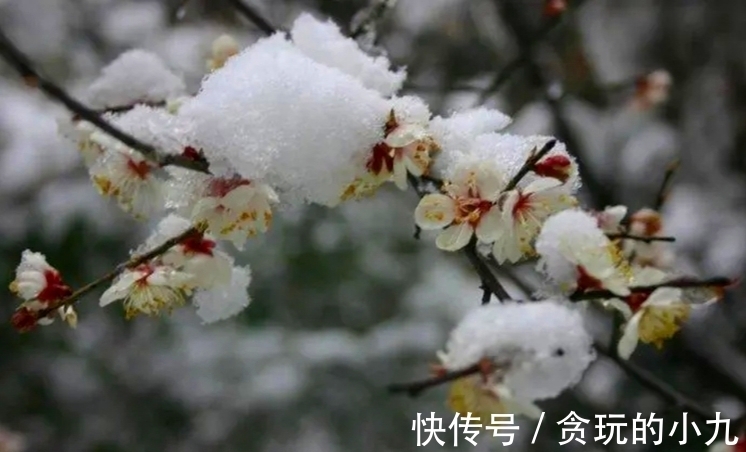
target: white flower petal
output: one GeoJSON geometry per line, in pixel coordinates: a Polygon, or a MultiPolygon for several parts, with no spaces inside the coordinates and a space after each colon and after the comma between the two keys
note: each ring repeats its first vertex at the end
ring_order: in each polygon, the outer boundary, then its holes
{"type": "Polygon", "coordinates": [[[414,213],[415,223],[421,228],[425,230],[433,230],[440,229],[451,224],[455,217],[455,203],[450,197],[440,194],[428,194],[421,199],[414,213]]]}
{"type": "Polygon", "coordinates": [[[638,311],[625,325],[623,334],[617,346],[617,352],[620,357],[624,359],[629,359],[636,347],[639,341],[639,324],[642,317],[642,311],[638,311]]]}
{"type": "Polygon", "coordinates": [[[436,246],[442,250],[451,251],[459,250],[468,244],[473,234],[473,230],[470,224],[466,223],[459,224],[450,226],[439,234],[436,240],[436,246]]]}

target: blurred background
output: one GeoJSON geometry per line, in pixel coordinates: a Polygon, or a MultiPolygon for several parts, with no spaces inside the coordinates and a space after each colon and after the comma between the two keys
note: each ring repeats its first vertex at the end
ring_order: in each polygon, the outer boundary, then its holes
{"type": "MultiPolygon", "coordinates": [[[[480,301],[479,284],[463,256],[438,252],[427,237],[412,239],[415,194],[384,190],[376,198],[328,210],[313,207],[281,213],[270,233],[252,242],[238,259],[253,265],[252,305],[236,319],[203,327],[192,309],[185,308],[170,317],[125,321],[118,308],[99,309],[94,296],[79,304],[80,325],[73,331],[59,323],[21,336],[7,322],[17,303],[6,290],[0,310],[0,452],[117,451],[405,451],[418,449],[412,423],[418,413],[434,412],[450,424],[444,387],[414,399],[386,394],[385,384],[424,377],[453,324],[480,301]]],[[[682,162],[664,209],[666,234],[677,236],[678,268],[695,275],[743,277],[746,261],[746,3],[732,0],[571,0],[562,22],[534,42],[545,21],[543,0],[400,0],[381,20],[377,40],[396,65],[406,65],[410,75],[405,92],[424,96],[436,114],[484,103],[514,116],[514,133],[558,135],[585,165],[583,201],[592,208],[624,202],[633,210],[653,204],[667,165],[677,157],[682,162]],[[668,99],[648,97],[644,76],[664,68],[673,78],[668,99]],[[483,95],[498,72],[519,57],[525,59],[507,82],[483,95]]],[[[135,222],[93,191],[78,153],[56,135],[56,120],[64,110],[24,84],[0,61],[0,282],[7,288],[23,249],[42,251],[75,288],[117,264],[146,236],[150,225],[135,222]]],[[[196,90],[214,39],[226,32],[247,46],[263,35],[235,12],[229,0],[0,0],[0,27],[50,77],[78,96],[105,65],[126,49],[138,47],[156,52],[196,90]]],[[[733,418],[746,409],[745,292],[742,286],[729,292],[724,302],[698,312],[664,351],[642,346],[633,359],[672,386],[733,418]]],[[[535,445],[530,444],[535,425],[523,422],[512,450],[574,450],[579,443],[562,446],[559,422],[572,410],[592,423],[596,414],[656,414],[666,419],[665,434],[683,413],[629,377],[612,361],[600,358],[575,389],[540,405],[548,412],[535,445]]],[[[276,25],[287,26],[304,10],[333,19],[346,28],[365,0],[248,0],[276,25]]],[[[691,428],[683,446],[681,427],[658,448],[703,451],[711,431],[698,438],[691,428]]],[[[591,440],[597,431],[588,428],[584,450],[648,450],[654,445],[604,446],[591,440]]],[[[461,439],[458,447],[480,451],[500,449],[500,443],[482,432],[475,448],[461,439]]],[[[532,267],[515,268],[515,276],[532,283],[532,267]]],[[[432,442],[425,449],[453,449],[450,431],[442,447],[432,442]]],[[[506,287],[518,298],[526,295],[507,276],[506,287]]],[[[599,334],[609,327],[598,321],[599,334]]]]}

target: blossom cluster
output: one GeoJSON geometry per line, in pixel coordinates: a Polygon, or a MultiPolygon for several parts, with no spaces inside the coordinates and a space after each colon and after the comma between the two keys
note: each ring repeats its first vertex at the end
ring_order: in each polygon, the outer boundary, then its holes
{"type": "MultiPolygon", "coordinates": [[[[237,266],[222,241],[242,250],[246,241],[270,229],[277,207],[307,203],[331,207],[370,196],[387,183],[404,190],[413,185],[421,198],[412,215],[421,230],[436,231],[435,246],[446,251],[466,250],[498,265],[535,261],[546,282],[533,301],[507,301],[474,309],[452,332],[436,370],[444,375],[478,365],[478,372],[454,381],[449,400],[455,411],[484,415],[507,412],[535,416],[539,410],[533,402],[554,397],[577,382],[594,358],[593,340],[584,326],[584,313],[591,304],[617,313],[623,320],[618,355],[628,359],[640,341],[659,347],[677,331],[693,309],[719,298],[717,289],[694,290],[676,287],[683,276],[673,272],[671,248],[660,240],[664,225],[659,212],[646,208],[629,215],[625,206],[610,206],[600,213],[581,209],[576,195],[581,185],[578,164],[564,144],[549,136],[518,136],[505,131],[512,119],[497,110],[481,107],[434,117],[423,99],[398,95],[407,71],[393,68],[386,56],[369,56],[334,24],[302,14],[287,33],[278,32],[242,50],[229,36],[216,39],[207,67],[209,71],[196,94],[187,94],[184,82],[156,56],[143,50],[130,50],[111,63],[89,87],[87,101],[108,123],[158,150],[155,154],[131,147],[76,116],[59,121],[61,133],[76,143],[96,189],[138,219],[162,217],[155,231],[106,282],[112,283],[100,296],[100,306],[120,302],[127,318],[169,312],[191,299],[205,323],[232,317],[249,305],[250,268],[237,266]]],[[[11,289],[23,300],[12,322],[22,331],[59,316],[73,326],[78,320],[72,305],[83,293],[73,291],[42,254],[25,251],[11,289]]]]}

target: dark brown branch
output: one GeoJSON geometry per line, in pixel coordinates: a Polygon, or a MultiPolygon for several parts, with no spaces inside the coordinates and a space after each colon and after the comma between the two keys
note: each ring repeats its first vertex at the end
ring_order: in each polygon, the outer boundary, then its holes
{"type": "Polygon", "coordinates": [[[241,0],[229,0],[232,6],[244,17],[252,23],[267,36],[271,35],[277,31],[279,31],[279,29],[273,25],[258,12],[256,8],[245,3],[241,0]]]}
{"type": "Polygon", "coordinates": [[[675,389],[661,380],[653,374],[646,370],[627,360],[621,358],[614,352],[599,344],[597,342],[594,346],[598,353],[611,359],[628,374],[644,386],[659,395],[665,400],[675,406],[692,413],[704,420],[711,420],[715,418],[713,411],[675,389]]]}
{"type": "MultiPolygon", "coordinates": [[[[683,278],[652,285],[640,286],[634,286],[629,288],[631,293],[648,293],[660,288],[668,287],[675,288],[702,288],[713,287],[726,288],[734,285],[736,281],[723,277],[715,277],[710,279],[700,280],[683,278]]],[[[608,290],[595,290],[584,292],[571,294],[569,298],[574,301],[598,299],[619,298],[619,296],[608,290]]]]}
{"type": "Polygon", "coordinates": [[[621,239],[632,240],[646,242],[675,242],[675,237],[663,236],[654,236],[650,237],[624,233],[610,233],[605,235],[612,240],[621,239]]]}
{"type": "MultiPolygon", "coordinates": [[[[98,112],[84,105],[72,97],[64,90],[57,85],[41,76],[33,67],[31,62],[7,37],[0,29],[0,55],[24,80],[28,86],[39,89],[46,94],[64,105],[78,118],[89,122],[119,141],[142,154],[146,158],[162,166],[166,164],[165,156],[160,155],[154,146],[143,142],[126,133],[104,120],[98,112]]],[[[167,164],[203,172],[207,172],[207,162],[195,160],[180,156],[167,156],[167,164]]]]}
{"type": "Polygon", "coordinates": [[[479,363],[458,371],[449,372],[427,379],[408,383],[392,384],[387,387],[388,392],[395,394],[403,393],[411,397],[416,397],[426,390],[461,378],[479,373],[482,369],[479,363]]]}
{"type": "Polygon", "coordinates": [[[654,210],[658,211],[661,209],[667,198],[670,190],[670,186],[673,178],[675,174],[679,167],[679,163],[678,159],[670,163],[665,172],[661,185],[657,194],[655,203],[653,207],[654,210]]]}
{"type": "Polygon", "coordinates": [[[190,228],[182,233],[166,241],[160,245],[145,253],[135,256],[118,266],[113,270],[93,281],[85,285],[74,292],[68,297],[58,301],[47,308],[38,312],[38,318],[42,318],[47,316],[55,310],[61,307],[72,305],[88,293],[114,280],[123,270],[134,268],[147,262],[163,254],[173,247],[181,242],[188,237],[199,232],[197,228],[190,228]]]}
{"type": "Polygon", "coordinates": [[[509,191],[515,188],[518,184],[529,172],[533,170],[536,164],[549,152],[553,149],[557,142],[557,140],[553,139],[549,141],[539,150],[534,149],[529,157],[503,190],[505,192],[509,191]]]}
{"type": "MultiPolygon", "coordinates": [[[[481,104],[485,102],[489,96],[496,92],[519,70],[525,67],[530,61],[530,55],[522,49],[520,55],[511,61],[501,70],[496,74],[486,89],[481,92],[477,102],[481,104]]],[[[529,42],[527,46],[532,47],[546,38],[562,21],[563,15],[550,18],[534,36],[529,42]]]]}

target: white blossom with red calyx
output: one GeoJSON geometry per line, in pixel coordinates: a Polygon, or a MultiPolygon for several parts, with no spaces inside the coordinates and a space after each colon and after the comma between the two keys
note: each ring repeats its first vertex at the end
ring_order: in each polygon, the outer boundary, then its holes
{"type": "Polygon", "coordinates": [[[477,164],[467,165],[454,172],[454,180],[445,182],[443,188],[444,194],[428,194],[421,199],[415,211],[415,223],[424,230],[436,230],[445,228],[436,238],[436,247],[452,252],[466,246],[474,235],[482,243],[491,243],[501,226],[499,209],[496,204],[506,183],[505,173],[496,166],[483,162],[477,164]]]}
{"type": "MultiPolygon", "coordinates": [[[[641,266],[649,266],[663,269],[668,268],[673,264],[674,256],[672,249],[668,243],[656,241],[648,242],[637,240],[626,240],[624,244],[624,250],[627,255],[631,256],[632,263],[641,266]]],[[[663,229],[663,220],[660,213],[650,208],[643,208],[631,215],[629,223],[629,233],[637,236],[649,238],[658,237],[662,235],[663,229]]]]}
{"type": "MultiPolygon", "coordinates": [[[[171,248],[161,256],[160,261],[165,264],[190,274],[194,276],[192,284],[197,288],[209,288],[230,284],[233,262],[233,257],[217,248],[217,242],[210,236],[196,229],[179,243],[171,248]]],[[[190,226],[189,221],[171,214],[162,220],[158,228],[158,232],[146,243],[146,247],[151,248],[161,243],[169,237],[184,233],[190,226]],[[159,243],[155,243],[157,238],[159,243]]]]}
{"type": "Polygon", "coordinates": [[[627,207],[622,205],[618,205],[616,206],[612,206],[606,207],[603,211],[591,213],[597,218],[599,228],[606,233],[610,234],[619,233],[623,231],[622,223],[628,211],[627,207]]]}
{"type": "Polygon", "coordinates": [[[597,220],[591,214],[578,209],[571,209],[554,214],[546,220],[536,241],[536,250],[540,257],[537,269],[547,276],[557,287],[564,294],[594,290],[608,290],[620,296],[628,296],[631,276],[631,268],[623,257],[620,249],[606,237],[605,233],[599,228],[597,220]]]}
{"type": "MultiPolygon", "coordinates": [[[[16,270],[16,278],[10,283],[10,290],[24,300],[12,318],[12,324],[20,331],[29,331],[38,324],[46,325],[52,322],[52,317],[39,318],[39,312],[50,307],[56,302],[64,299],[72,294],[71,288],[65,284],[58,270],[48,264],[44,255],[39,253],[24,249],[20,263],[16,270]]],[[[77,317],[73,308],[68,306],[59,308],[56,312],[73,327],[77,325],[77,317]]]]}
{"type": "Polygon", "coordinates": [[[506,193],[501,206],[501,227],[493,230],[495,234],[492,238],[494,242],[492,251],[495,258],[500,264],[506,261],[514,263],[525,257],[535,254],[532,243],[540,231],[543,223],[550,215],[577,205],[577,200],[566,192],[558,189],[563,183],[560,179],[549,177],[542,177],[535,180],[525,187],[512,190],[506,193]]]}
{"type": "Polygon", "coordinates": [[[122,299],[126,318],[129,319],[139,314],[154,316],[163,311],[170,312],[174,309],[183,305],[193,286],[194,276],[190,274],[176,270],[170,266],[151,263],[141,265],[133,269],[126,269],[102,295],[100,301],[100,306],[103,307],[122,299]]]}
{"type": "Polygon", "coordinates": [[[216,177],[209,180],[204,188],[203,197],[196,202],[192,211],[192,219],[199,224],[204,225],[207,231],[217,237],[232,241],[237,248],[242,249],[247,238],[267,231],[271,224],[272,218],[271,205],[278,202],[278,197],[274,190],[267,185],[249,181],[236,175],[229,177],[216,177]]]}
{"type": "Polygon", "coordinates": [[[137,219],[143,219],[147,218],[163,207],[163,197],[162,182],[155,175],[158,165],[148,160],[141,154],[119,143],[113,143],[107,140],[112,145],[105,150],[104,155],[99,158],[90,169],[90,176],[95,186],[101,195],[108,196],[115,198],[122,209],[131,214],[137,219]]]}

